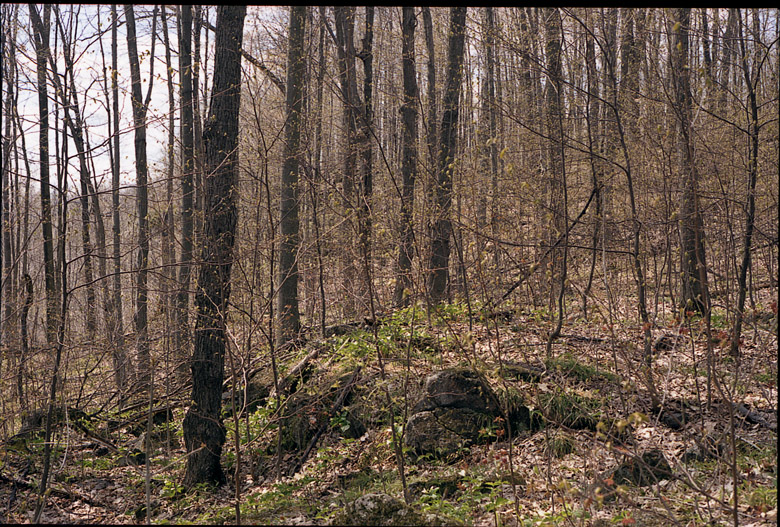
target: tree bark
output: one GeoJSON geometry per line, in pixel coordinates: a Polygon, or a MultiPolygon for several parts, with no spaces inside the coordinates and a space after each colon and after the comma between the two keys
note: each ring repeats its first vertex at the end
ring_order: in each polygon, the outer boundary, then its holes
{"type": "MultiPolygon", "coordinates": [[[[149,91],[145,102],[142,97],[140,64],[138,54],[134,10],[133,5],[124,5],[126,21],[128,54],[131,73],[133,119],[135,134],[134,140],[136,171],[136,203],[138,219],[138,250],[136,280],[136,311],[134,317],[138,363],[138,376],[142,387],[149,386],[153,378],[148,331],[148,269],[149,247],[148,198],[148,167],[146,147],[146,113],[151,92],[153,74],[150,74],[149,91]]],[[[153,35],[152,42],[152,69],[154,62],[154,45],[155,39],[153,35]]],[[[154,13],[156,21],[156,6],[154,13]]]]}
{"type": "Polygon", "coordinates": [[[288,115],[285,124],[285,145],[280,187],[280,218],[279,222],[280,236],[277,272],[277,347],[296,337],[300,329],[300,317],[298,301],[299,202],[300,140],[303,116],[304,77],[306,68],[304,45],[306,6],[295,6],[290,8],[287,69],[286,105],[288,115]]]}
{"type": "Polygon", "coordinates": [[[403,103],[401,108],[402,120],[402,158],[401,162],[402,184],[400,219],[400,240],[397,261],[397,276],[394,294],[394,302],[397,307],[407,305],[410,297],[412,282],[410,273],[414,254],[414,240],[413,219],[415,183],[417,174],[418,90],[416,74],[415,45],[415,30],[417,21],[413,7],[403,6],[402,37],[403,103]]]}
{"type": "Polygon", "coordinates": [[[443,103],[443,111],[435,193],[436,201],[434,205],[435,214],[432,227],[432,244],[429,265],[428,293],[432,301],[439,302],[443,300],[448,290],[449,282],[450,239],[452,232],[451,211],[453,174],[456,166],[455,156],[457,144],[458,118],[465,46],[465,27],[467,7],[451,7],[448,49],[448,62],[443,103]]]}
{"type": "Polygon", "coordinates": [[[194,105],[196,96],[193,92],[192,35],[192,5],[182,5],[179,26],[179,70],[181,78],[180,92],[181,112],[180,134],[181,148],[181,182],[182,190],[181,213],[181,253],[179,266],[178,291],[176,299],[175,334],[174,345],[178,359],[182,361],[179,371],[186,372],[189,346],[189,312],[190,286],[193,249],[194,226],[193,211],[195,161],[194,116],[194,105]]]}
{"type": "Polygon", "coordinates": [[[698,200],[698,176],[695,164],[691,120],[691,99],[689,53],[690,8],[677,8],[674,14],[674,25],[672,29],[672,37],[671,70],[675,96],[674,107],[677,117],[677,162],[680,169],[682,188],[680,207],[681,268],[682,277],[681,306],[684,310],[702,313],[706,311],[706,275],[703,225],[698,200]]]}
{"type": "Polygon", "coordinates": [[[41,20],[41,24],[33,24],[36,53],[37,83],[39,118],[39,165],[43,244],[46,305],[46,334],[48,346],[53,349],[57,342],[57,331],[60,316],[56,286],[50,186],[49,153],[49,117],[47,79],[47,69],[49,49],[49,39],[51,4],[43,5],[43,12],[42,21],[35,4],[28,4],[31,18],[41,20]]]}
{"type": "Polygon", "coordinates": [[[755,224],[755,199],[757,178],[758,174],[759,136],[758,104],[756,94],[756,87],[759,81],[760,69],[754,67],[752,73],[748,60],[747,44],[743,35],[741,17],[737,9],[736,16],[740,18],[738,25],[738,32],[741,55],[741,66],[748,91],[746,108],[749,125],[748,130],[749,140],[748,163],[748,183],[745,232],[743,240],[743,245],[738,277],[738,294],[735,319],[730,346],[730,355],[735,356],[739,355],[740,340],[744,316],[744,308],[747,290],[747,274],[751,264],[751,250],[752,240],[755,224]]]}
{"type": "Polygon", "coordinates": [[[121,168],[119,121],[118,64],[118,15],[115,3],[111,7],[112,24],[111,28],[112,74],[111,78],[113,131],[111,155],[112,187],[112,249],[113,271],[113,287],[112,291],[115,317],[110,328],[110,333],[114,347],[114,354],[118,359],[117,382],[125,388],[132,377],[133,366],[127,359],[125,343],[121,278],[121,242],[120,201],[120,166],[121,168]]]}
{"type": "Polygon", "coordinates": [[[215,43],[215,70],[209,114],[204,131],[204,144],[206,152],[205,193],[206,205],[202,255],[195,301],[197,312],[194,349],[191,365],[193,379],[192,402],[183,423],[185,445],[188,453],[184,483],[188,488],[198,483],[225,483],[225,475],[219,462],[226,435],[220,414],[226,345],[226,322],[230,288],[230,276],[238,212],[236,202],[238,187],[238,146],[241,73],[241,52],[246,6],[223,6],[218,7],[215,43]]]}

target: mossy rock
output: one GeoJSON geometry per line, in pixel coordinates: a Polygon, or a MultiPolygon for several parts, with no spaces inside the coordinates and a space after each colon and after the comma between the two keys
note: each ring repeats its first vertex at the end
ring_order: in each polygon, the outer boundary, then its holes
{"type": "Polygon", "coordinates": [[[544,369],[533,364],[529,363],[523,363],[505,362],[497,370],[500,375],[506,379],[529,382],[539,382],[544,374],[544,369]]]}
{"type": "Polygon", "coordinates": [[[468,408],[478,412],[496,416],[500,414],[499,402],[497,396],[487,383],[474,371],[464,368],[454,368],[431,374],[425,379],[424,396],[413,409],[413,413],[438,408],[468,408]]]}
{"type": "Polygon", "coordinates": [[[433,515],[422,513],[410,507],[400,500],[384,493],[370,493],[357,498],[354,502],[347,504],[345,508],[337,514],[332,523],[334,525],[357,526],[405,526],[428,525],[434,526],[449,525],[453,523],[433,515]]]}
{"type": "Polygon", "coordinates": [[[488,383],[472,370],[461,368],[454,368],[432,374],[427,377],[424,384],[424,395],[414,408],[412,417],[406,423],[405,442],[417,456],[430,454],[442,458],[451,458],[475,443],[488,441],[500,436],[499,431],[510,424],[515,431],[531,428],[531,415],[529,409],[516,401],[512,402],[508,424],[504,420],[499,399],[488,383]]]}
{"type": "MultiPolygon", "coordinates": [[[[304,450],[320,428],[329,424],[332,417],[330,411],[340,392],[352,378],[353,373],[344,374],[322,375],[317,382],[311,382],[290,397],[287,401],[282,422],[282,445],[285,450],[304,450]]],[[[348,438],[359,438],[366,432],[366,428],[359,416],[350,411],[347,405],[350,401],[349,396],[339,412],[344,412],[350,427],[343,433],[348,438]]]]}
{"type": "Polygon", "coordinates": [[[669,464],[664,455],[660,450],[654,449],[643,453],[640,458],[633,457],[629,458],[614,470],[611,478],[616,485],[631,485],[640,487],[652,485],[663,479],[669,479],[673,476],[673,472],[669,464]]]}
{"type": "MultiPolygon", "coordinates": [[[[433,411],[423,411],[415,414],[408,420],[405,432],[405,443],[415,455],[422,455],[431,454],[437,457],[448,457],[459,452],[474,442],[471,438],[460,434],[444,426],[433,411]]],[[[469,414],[475,412],[465,409],[456,412],[466,415],[465,421],[471,420],[469,414]]],[[[450,413],[447,419],[451,425],[457,421],[457,416],[450,413]]]]}
{"type": "MultiPolygon", "coordinates": [[[[244,411],[250,413],[255,411],[260,407],[265,405],[273,387],[274,383],[273,377],[270,371],[265,373],[257,374],[250,379],[245,389],[240,389],[236,395],[235,399],[236,407],[239,411],[244,407],[244,411]]],[[[232,390],[229,389],[223,393],[223,401],[222,406],[227,415],[232,415],[232,405],[231,400],[232,390]]]]}
{"type": "Polygon", "coordinates": [[[452,499],[460,490],[458,486],[461,482],[463,478],[456,475],[450,475],[426,480],[422,480],[411,482],[408,487],[411,497],[416,500],[420,498],[424,492],[433,488],[438,495],[443,499],[452,499]]]}

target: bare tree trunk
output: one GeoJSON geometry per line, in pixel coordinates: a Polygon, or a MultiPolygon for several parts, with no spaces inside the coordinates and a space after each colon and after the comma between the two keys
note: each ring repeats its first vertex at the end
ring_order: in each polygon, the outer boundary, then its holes
{"type": "Polygon", "coordinates": [[[397,276],[394,294],[394,302],[396,306],[408,305],[412,287],[411,268],[414,255],[414,233],[413,224],[414,194],[417,169],[418,88],[416,74],[415,47],[415,29],[417,21],[413,7],[404,6],[402,26],[402,60],[404,97],[401,110],[402,116],[402,188],[400,218],[400,240],[397,261],[397,276]]]}
{"type": "MultiPolygon", "coordinates": [[[[426,128],[427,165],[426,176],[424,180],[425,202],[432,204],[435,199],[436,176],[438,137],[437,84],[435,48],[431,10],[428,6],[422,6],[422,15],[427,57],[426,71],[427,75],[427,90],[426,101],[427,109],[424,124],[426,128]]],[[[427,265],[429,261],[432,244],[431,234],[433,234],[431,229],[427,229],[426,252],[421,255],[427,265]]],[[[433,219],[428,214],[423,220],[426,224],[433,219]]]]}
{"type": "Polygon", "coordinates": [[[437,173],[435,212],[432,227],[432,245],[429,263],[428,293],[434,302],[441,302],[446,295],[449,284],[450,239],[452,232],[451,212],[452,190],[452,177],[456,164],[455,154],[457,145],[458,117],[465,45],[465,37],[466,7],[453,7],[450,11],[450,24],[448,50],[448,63],[443,104],[443,111],[437,173]]]}
{"type": "Polygon", "coordinates": [[[148,283],[149,232],[148,215],[148,168],[146,146],[146,114],[153,84],[154,46],[154,27],[156,20],[157,6],[154,11],[153,28],[151,70],[149,78],[149,90],[145,101],[142,97],[141,84],[141,76],[137,46],[134,10],[133,5],[124,5],[126,20],[128,53],[131,72],[133,117],[135,133],[136,200],[138,219],[138,253],[136,279],[136,311],[134,317],[136,336],[139,380],[142,387],[148,387],[153,379],[148,331],[148,283]]]}
{"type": "Polygon", "coordinates": [[[288,116],[285,122],[285,145],[280,187],[280,217],[279,221],[280,237],[278,255],[279,261],[277,269],[277,348],[296,337],[300,329],[300,317],[298,301],[299,211],[300,139],[303,116],[304,77],[306,66],[304,44],[306,10],[304,6],[290,7],[287,68],[286,107],[288,116]]]}
{"type": "Polygon", "coordinates": [[[690,8],[678,8],[674,14],[674,25],[672,33],[671,71],[675,97],[674,108],[677,115],[678,130],[677,137],[677,162],[681,172],[682,190],[680,213],[681,261],[682,284],[681,301],[683,310],[701,313],[705,313],[706,275],[703,226],[698,201],[698,176],[695,164],[691,120],[691,104],[689,49],[690,8]]]}
{"type": "Polygon", "coordinates": [[[43,244],[46,300],[46,330],[47,342],[50,348],[55,347],[57,340],[57,330],[60,316],[59,311],[55,273],[55,262],[53,238],[51,197],[50,189],[49,150],[48,132],[49,128],[49,102],[47,84],[47,69],[49,49],[49,39],[51,4],[43,5],[43,14],[42,21],[35,4],[28,4],[31,18],[40,22],[33,25],[36,51],[37,81],[39,116],[39,165],[43,244]]]}
{"type": "Polygon", "coordinates": [[[227,344],[225,334],[233,249],[238,213],[236,204],[238,188],[238,144],[241,73],[241,50],[246,6],[223,6],[218,7],[215,43],[215,71],[209,115],[204,133],[204,142],[206,149],[206,209],[202,256],[195,302],[197,310],[194,351],[191,365],[193,378],[192,401],[183,423],[184,439],[188,454],[183,485],[190,487],[198,483],[225,483],[225,476],[219,461],[226,436],[220,413],[224,372],[224,358],[227,344]]]}
{"type": "Polygon", "coordinates": [[[759,137],[758,105],[756,91],[760,76],[760,69],[754,67],[752,72],[747,58],[748,54],[742,28],[741,16],[737,10],[737,16],[741,19],[738,23],[738,32],[741,55],[741,66],[748,91],[748,99],[746,107],[749,125],[748,130],[749,139],[748,164],[748,183],[745,234],[743,240],[742,256],[739,268],[738,281],[738,294],[735,320],[730,347],[730,354],[736,357],[739,353],[740,342],[747,288],[747,274],[751,264],[751,248],[755,222],[755,196],[758,171],[759,137]]]}
{"type": "MultiPolygon", "coordinates": [[[[601,200],[600,191],[603,177],[598,138],[598,123],[600,112],[600,100],[598,74],[596,60],[594,38],[591,32],[586,37],[586,57],[587,91],[586,114],[588,145],[592,185],[595,194],[596,204],[593,219],[591,264],[587,284],[583,293],[583,312],[587,320],[588,315],[587,299],[591,289],[594,276],[600,237],[601,209],[601,200]]],[[[590,23],[586,17],[586,25],[590,23]]]]}
{"type": "Polygon", "coordinates": [[[550,256],[552,265],[550,296],[550,307],[558,305],[558,319],[557,326],[549,336],[546,355],[550,356],[552,342],[560,333],[563,317],[565,286],[567,271],[568,250],[567,199],[563,121],[563,93],[561,50],[562,44],[562,21],[558,8],[546,8],[543,14],[545,18],[546,58],[548,81],[546,85],[547,121],[546,126],[549,139],[548,152],[548,167],[550,191],[550,210],[552,215],[554,231],[548,241],[551,247],[560,236],[564,236],[562,246],[552,252],[550,256]]]}
{"type": "Polygon", "coordinates": [[[120,205],[120,158],[119,108],[118,77],[118,16],[116,4],[111,4],[111,11],[112,20],[111,24],[112,74],[111,82],[112,100],[112,111],[110,116],[113,121],[112,134],[111,162],[112,178],[112,249],[113,271],[113,288],[114,318],[110,332],[117,364],[117,383],[125,390],[132,376],[132,364],[128,361],[125,347],[122,292],[121,278],[122,274],[121,259],[121,226],[119,209],[120,205]]]}
{"type": "MultiPolygon", "coordinates": [[[[2,148],[2,173],[0,193],[2,194],[2,204],[0,204],[0,234],[2,238],[0,245],[0,259],[2,272],[0,272],[0,293],[5,301],[5,315],[0,308],[0,337],[5,337],[7,345],[14,345],[13,338],[9,338],[15,331],[13,318],[14,306],[14,291],[12,275],[14,267],[14,258],[12,246],[12,231],[10,207],[11,199],[11,149],[15,139],[16,131],[13,118],[14,96],[14,79],[11,71],[14,44],[12,41],[7,58],[5,49],[0,49],[2,65],[3,70],[0,74],[8,84],[2,115],[5,121],[4,126],[2,148]]],[[[6,34],[0,36],[5,44],[6,34]]],[[[2,98],[2,90],[0,90],[0,98],[2,98]]],[[[0,31],[6,31],[4,26],[0,31]]]]}
{"type": "Polygon", "coordinates": [[[192,36],[192,5],[182,5],[179,26],[179,57],[181,116],[180,132],[181,150],[181,181],[182,191],[181,214],[181,252],[179,268],[178,289],[175,311],[176,315],[174,344],[176,356],[181,363],[177,369],[182,374],[186,373],[189,347],[189,311],[190,287],[194,237],[194,218],[193,214],[195,159],[194,105],[198,95],[193,91],[192,36]]]}
{"type": "Polygon", "coordinates": [[[177,344],[175,300],[177,295],[174,291],[176,280],[176,259],[174,241],[175,230],[173,204],[174,198],[173,184],[175,171],[175,101],[173,77],[173,65],[171,55],[171,48],[168,27],[168,17],[164,5],[161,9],[161,21],[165,56],[168,99],[168,133],[166,177],[166,206],[162,221],[161,233],[162,257],[163,270],[161,280],[161,293],[164,313],[165,335],[165,350],[166,374],[169,368],[169,363],[172,357],[177,365],[186,364],[186,360],[180,354],[180,349],[177,344]]]}
{"type": "Polygon", "coordinates": [[[371,236],[372,226],[371,205],[373,190],[373,150],[372,145],[373,99],[373,38],[374,6],[365,6],[365,30],[361,50],[358,56],[363,62],[364,77],[363,88],[363,104],[359,114],[360,118],[359,148],[361,165],[361,174],[358,211],[359,243],[360,247],[359,254],[367,259],[366,264],[363,268],[363,274],[358,293],[363,312],[368,312],[371,299],[367,299],[371,289],[370,285],[372,260],[371,253],[371,236]]]}
{"type": "Polygon", "coordinates": [[[354,46],[354,8],[350,6],[334,6],[335,30],[334,41],[336,42],[342,105],[342,118],[344,139],[343,170],[341,181],[341,188],[345,217],[341,231],[343,236],[342,242],[349,248],[342,251],[342,275],[345,300],[344,305],[344,315],[350,319],[357,314],[357,296],[355,284],[357,272],[355,264],[358,259],[352,229],[356,208],[354,203],[357,168],[358,133],[357,128],[359,107],[355,66],[356,53],[354,46]]]}

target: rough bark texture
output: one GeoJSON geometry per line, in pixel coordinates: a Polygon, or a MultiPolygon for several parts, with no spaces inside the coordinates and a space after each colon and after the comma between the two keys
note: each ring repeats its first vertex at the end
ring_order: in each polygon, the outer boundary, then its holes
{"type": "Polygon", "coordinates": [[[194,119],[193,106],[195,98],[193,94],[193,72],[191,48],[192,44],[192,6],[183,5],[181,11],[179,34],[179,69],[181,73],[180,99],[181,103],[181,179],[182,191],[181,214],[181,257],[179,269],[179,289],[176,300],[175,345],[178,355],[185,358],[189,342],[188,335],[189,319],[188,314],[194,226],[193,215],[194,175],[194,119]]]}
{"type": "Polygon", "coordinates": [[[705,293],[706,283],[705,258],[702,219],[698,204],[698,175],[696,171],[691,123],[691,100],[689,53],[690,8],[677,8],[674,14],[674,26],[672,30],[672,77],[675,93],[675,108],[678,126],[677,146],[678,163],[681,173],[682,194],[680,208],[680,229],[682,286],[681,302],[684,309],[702,313],[706,310],[705,293]]]}
{"type": "Polygon", "coordinates": [[[348,248],[342,252],[342,276],[345,300],[344,316],[349,319],[353,318],[357,312],[355,280],[357,275],[355,265],[356,259],[352,222],[356,211],[354,200],[357,168],[357,124],[359,107],[355,66],[356,52],[354,46],[354,6],[339,6],[334,8],[335,30],[334,40],[336,44],[338,57],[339,81],[341,93],[344,148],[341,188],[346,218],[341,229],[348,248]]]}
{"type": "Polygon", "coordinates": [[[410,274],[414,251],[413,211],[414,207],[414,190],[417,173],[417,144],[418,114],[417,110],[418,98],[418,88],[416,76],[415,45],[415,30],[417,23],[414,8],[405,6],[403,10],[402,35],[402,61],[404,98],[401,110],[402,118],[402,185],[400,231],[400,242],[397,263],[398,276],[394,293],[394,301],[397,306],[407,305],[412,283],[410,274]]]}
{"type": "Polygon", "coordinates": [[[298,302],[298,293],[299,195],[300,139],[302,120],[304,85],[304,77],[306,66],[304,50],[304,42],[306,10],[304,6],[290,7],[289,36],[287,66],[286,102],[288,117],[285,123],[285,148],[280,187],[280,225],[279,264],[277,270],[277,315],[278,319],[277,344],[280,346],[296,336],[300,328],[300,316],[298,302]]]}
{"type": "Polygon", "coordinates": [[[226,434],[220,413],[226,344],[225,326],[230,289],[230,276],[237,219],[236,197],[238,178],[238,127],[240,100],[241,50],[246,6],[220,6],[218,10],[215,43],[215,73],[209,114],[204,130],[204,142],[206,159],[205,186],[205,215],[203,245],[195,303],[197,310],[194,351],[191,363],[193,381],[192,400],[183,423],[185,445],[188,453],[184,485],[190,487],[198,483],[225,483],[225,476],[219,461],[226,434]]]}
{"type": "Polygon", "coordinates": [[[466,7],[452,7],[450,15],[450,23],[448,47],[448,61],[443,102],[443,110],[434,207],[435,211],[432,228],[432,244],[429,262],[430,273],[428,283],[428,292],[432,300],[438,302],[445,297],[449,283],[450,238],[452,233],[451,208],[452,194],[452,178],[456,163],[455,157],[457,144],[458,118],[461,86],[462,82],[465,40],[466,7]]]}
{"type": "Polygon", "coordinates": [[[47,77],[47,68],[49,48],[50,5],[43,6],[43,20],[38,16],[37,8],[30,3],[30,14],[34,24],[34,34],[37,63],[37,79],[39,115],[40,194],[41,198],[44,265],[46,300],[46,334],[49,347],[56,346],[56,334],[59,318],[59,311],[55,280],[53,235],[52,222],[52,212],[50,192],[49,145],[48,133],[49,129],[49,119],[47,77]]]}
{"type": "Polygon", "coordinates": [[[138,219],[138,247],[136,281],[136,310],[134,314],[139,381],[144,385],[149,385],[152,375],[150,349],[148,334],[148,271],[149,239],[148,204],[148,167],[146,149],[146,106],[142,99],[140,66],[137,48],[134,11],[132,5],[124,5],[126,19],[128,54],[131,73],[133,118],[135,133],[134,137],[136,172],[136,203],[138,219]]]}

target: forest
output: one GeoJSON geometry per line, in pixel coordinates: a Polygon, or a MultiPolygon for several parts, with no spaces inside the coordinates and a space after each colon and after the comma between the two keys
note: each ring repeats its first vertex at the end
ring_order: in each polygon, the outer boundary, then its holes
{"type": "Polygon", "coordinates": [[[2,158],[0,325],[0,523],[588,526],[777,525],[778,285],[780,170],[780,10],[774,8],[89,5],[3,3],[0,7],[0,146],[2,158]]]}

